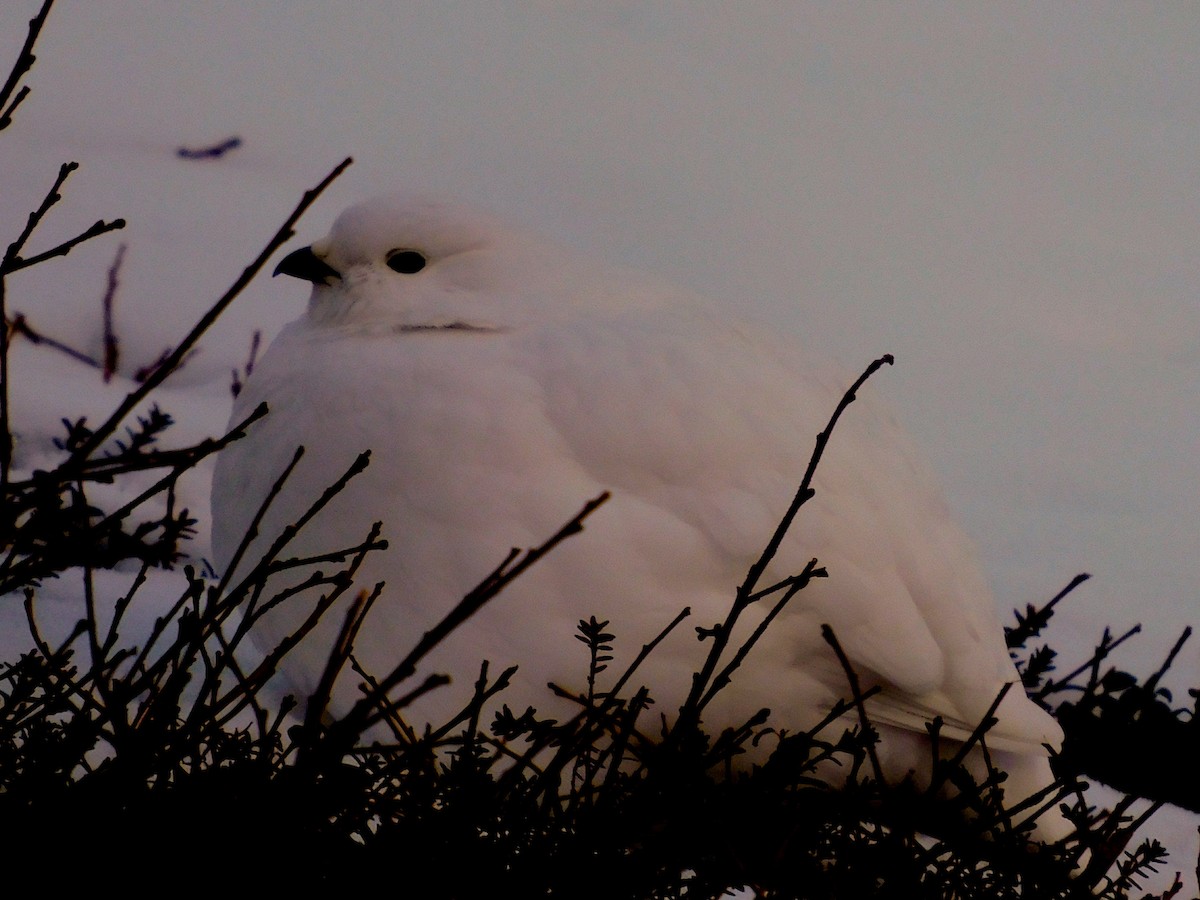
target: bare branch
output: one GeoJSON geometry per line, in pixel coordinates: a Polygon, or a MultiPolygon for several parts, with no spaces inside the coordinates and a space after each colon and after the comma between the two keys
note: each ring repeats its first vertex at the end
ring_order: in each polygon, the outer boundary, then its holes
{"type": "Polygon", "coordinates": [[[227,139],[210,146],[198,148],[179,147],[176,152],[177,156],[183,159],[196,160],[218,159],[238,148],[242,145],[241,137],[232,136],[227,139]]]}
{"type": "Polygon", "coordinates": [[[27,258],[14,255],[6,258],[2,274],[6,275],[38,264],[53,258],[66,255],[76,246],[86,241],[115,230],[123,229],[126,225],[125,219],[118,218],[109,222],[99,220],[83,232],[65,241],[51,249],[27,258]]]}
{"type": "MultiPolygon", "coordinates": [[[[823,431],[818,434],[807,468],[791,504],[779,523],[759,558],[750,568],[723,623],[712,629],[701,632],[705,636],[711,636],[713,644],[700,670],[694,673],[692,687],[680,711],[680,721],[695,723],[708,687],[731,637],[736,623],[744,611],[760,594],[756,594],[757,585],[779,548],[799,510],[814,494],[811,484],[815,471],[834,428],[842,413],[856,398],[857,391],[884,364],[893,364],[894,356],[887,354],[872,362],[842,397],[823,431]]],[[[815,573],[813,567],[814,560],[806,571],[811,578],[815,573]]]]}
{"type": "Polygon", "coordinates": [[[42,345],[63,353],[75,360],[97,369],[103,369],[102,362],[87,354],[39,331],[32,326],[25,315],[18,313],[8,323],[8,329],[15,335],[20,335],[36,345],[42,345]]]}
{"type": "Polygon", "coordinates": [[[379,710],[388,691],[414,674],[418,662],[449,634],[467,620],[531,566],[564,540],[582,531],[584,520],[609,498],[609,492],[604,492],[584,505],[582,509],[544,543],[520,555],[515,550],[487,577],[455,606],[445,618],[424,635],[413,649],[374,690],[370,691],[336,726],[344,735],[351,732],[356,734],[378,722],[384,716],[379,710]]]}
{"type": "Polygon", "coordinates": [[[162,364],[134,391],[130,393],[106,422],[93,433],[92,437],[77,449],[73,455],[75,461],[80,462],[96,450],[112,433],[129,412],[172,373],[201,337],[265,265],[275,251],[294,236],[294,225],[320,195],[353,161],[350,157],[337,166],[314,188],[306,192],[293,211],[263,249],[226,292],[198,321],[162,364]]]}
{"type": "Polygon", "coordinates": [[[10,125],[13,112],[30,92],[30,88],[23,86],[10,104],[9,100],[23,76],[31,69],[36,60],[33,50],[54,0],[45,0],[43,6],[30,22],[25,43],[4,85],[0,89],[0,128],[0,132],[10,125]]]}
{"type": "Polygon", "coordinates": [[[867,750],[875,776],[880,782],[884,781],[882,768],[871,735],[874,730],[869,720],[865,706],[866,695],[862,692],[857,675],[831,627],[827,624],[822,624],[821,628],[822,636],[834,651],[846,675],[852,694],[853,703],[857,711],[866,743],[867,750]]]}
{"type": "Polygon", "coordinates": [[[119,359],[119,345],[114,331],[113,314],[116,293],[119,283],[118,276],[126,250],[126,244],[120,243],[114,259],[107,272],[107,287],[102,301],[103,323],[103,377],[106,384],[110,381],[117,368],[119,359]]]}

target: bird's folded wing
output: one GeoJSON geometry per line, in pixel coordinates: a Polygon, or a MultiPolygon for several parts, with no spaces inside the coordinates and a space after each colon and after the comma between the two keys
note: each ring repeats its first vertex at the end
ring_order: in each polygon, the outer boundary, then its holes
{"type": "MultiPolygon", "coordinates": [[[[937,718],[941,719],[940,737],[954,741],[967,741],[980,725],[960,717],[947,697],[939,692],[919,698],[885,690],[867,702],[868,715],[872,721],[917,732],[924,732],[927,724],[937,718]]],[[[996,723],[985,731],[983,738],[988,747],[997,750],[1028,752],[1031,746],[1046,744],[1056,748],[1061,744],[1062,736],[1061,730],[1050,714],[1027,698],[1018,682],[1012,684],[996,712],[996,723]]]]}

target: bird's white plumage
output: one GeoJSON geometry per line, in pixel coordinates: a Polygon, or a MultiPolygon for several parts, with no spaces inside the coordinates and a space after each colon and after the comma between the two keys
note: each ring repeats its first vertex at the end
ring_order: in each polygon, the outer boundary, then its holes
{"type": "MultiPolygon", "coordinates": [[[[481,659],[522,667],[505,701],[515,708],[552,706],[547,680],[582,691],[587,658],[571,635],[580,617],[609,619],[618,639],[614,673],[687,605],[697,626],[721,621],[738,585],[786,509],[822,427],[853,378],[819,366],[792,342],[735,324],[735,311],[645,276],[592,261],[474,213],[431,201],[391,196],[349,209],[311,250],[338,275],[315,285],[307,314],[285,328],[266,353],[234,406],[235,421],[266,399],[271,415],[219,458],[213,487],[213,543],[218,567],[227,565],[260,502],[299,444],[308,453],[263,522],[250,561],[366,448],[373,462],[289,547],[289,554],[316,553],[352,545],[379,519],[391,549],[367,557],[358,584],[388,583],[355,648],[366,668],[381,674],[514,547],[539,544],[602,489],[613,493],[580,534],[555,550],[442,646],[426,671],[450,671],[456,684],[427,698],[413,715],[437,716],[463,706],[481,659]],[[418,250],[429,262],[416,274],[393,272],[386,260],[394,250],[418,250]]],[[[820,636],[820,623],[831,624],[864,682],[882,686],[871,713],[890,727],[883,756],[895,776],[924,762],[924,720],[940,714],[951,737],[969,735],[1005,683],[1017,678],[971,545],[953,523],[933,481],[869,384],[842,418],[814,478],[815,496],[798,518],[763,583],[796,573],[814,555],[830,574],[798,594],[705,716],[711,730],[739,723],[760,707],[772,708],[774,725],[794,730],[814,724],[847,689],[843,672],[820,636]]],[[[1027,794],[1050,780],[1044,744],[1060,742],[1059,727],[1016,686],[1006,698],[988,742],[1006,756],[1012,791],[1027,794]]],[[[662,712],[677,708],[707,647],[686,627],[663,644],[639,670],[662,712]]],[[[294,689],[313,688],[341,618],[334,613],[285,666],[294,689]]],[[[283,609],[260,628],[262,642],[274,645],[301,617],[283,609]]]]}

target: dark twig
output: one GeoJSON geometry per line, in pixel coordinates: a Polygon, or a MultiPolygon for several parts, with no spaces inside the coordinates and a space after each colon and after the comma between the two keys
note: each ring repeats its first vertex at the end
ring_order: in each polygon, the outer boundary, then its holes
{"type": "Polygon", "coordinates": [[[883,770],[875,748],[873,736],[875,730],[871,724],[865,706],[865,700],[871,694],[862,692],[857,675],[831,627],[827,624],[821,624],[822,637],[830,645],[843,669],[850,687],[854,706],[858,714],[861,727],[864,735],[866,748],[876,780],[884,782],[883,770]]]}
{"type": "Polygon", "coordinates": [[[13,449],[9,409],[9,353],[10,335],[7,311],[5,279],[0,274],[0,497],[8,497],[10,473],[13,449]]]}
{"type": "Polygon", "coordinates": [[[1013,611],[1018,623],[1016,628],[1005,628],[1006,644],[1011,649],[1021,647],[1043,629],[1051,617],[1056,606],[1069,594],[1091,577],[1089,573],[1080,573],[1073,578],[1070,583],[1051,599],[1045,606],[1038,609],[1031,604],[1026,606],[1026,613],[1023,617],[1019,612],[1013,611]]]}
{"type": "Polygon", "coordinates": [[[126,224],[125,220],[120,218],[107,222],[100,220],[96,222],[86,230],[46,251],[27,257],[14,256],[5,259],[3,274],[10,274],[60,256],[66,256],[74,247],[91,239],[115,230],[123,229],[126,224]]]}
{"type": "Polygon", "coordinates": [[[894,356],[887,354],[873,361],[842,397],[823,431],[817,435],[807,468],[793,499],[760,556],[750,568],[723,623],[714,629],[703,633],[712,637],[713,643],[700,670],[694,674],[691,690],[681,709],[680,724],[694,723],[699,714],[701,703],[733,632],[735,624],[747,607],[755,600],[757,585],[776,554],[800,509],[814,494],[811,484],[817,467],[834,428],[843,412],[856,398],[857,391],[882,365],[894,363],[894,356]]]}
{"type": "MultiPolygon", "coordinates": [[[[607,692],[602,703],[597,707],[590,707],[585,699],[572,694],[553,684],[548,685],[556,695],[580,704],[581,708],[567,724],[558,730],[559,734],[575,734],[575,739],[571,743],[575,748],[585,744],[593,733],[583,729],[583,722],[590,717],[603,721],[606,715],[617,706],[621,692],[650,653],[691,614],[690,608],[685,608],[649,642],[642,647],[636,657],[607,692]]],[[[520,777],[521,773],[533,767],[533,760],[542,751],[549,737],[536,742],[520,757],[516,766],[502,777],[510,783],[520,777]]],[[[638,713],[650,702],[649,691],[643,686],[634,695],[638,713]]],[[[552,771],[555,761],[560,762],[570,756],[570,750],[565,748],[547,768],[547,772],[552,771]]],[[[631,730],[636,713],[625,721],[631,730]]],[[[633,710],[634,705],[631,701],[629,711],[633,710]]],[[[623,744],[631,735],[624,736],[623,744]]]]}
{"type": "Polygon", "coordinates": [[[464,597],[437,625],[423,635],[416,646],[374,689],[369,691],[334,728],[343,735],[360,733],[386,716],[381,710],[388,691],[415,673],[417,663],[446,637],[502,591],[514,580],[564,540],[582,531],[584,521],[609,498],[609,492],[604,492],[584,505],[581,510],[540,546],[521,552],[515,550],[487,577],[464,597]]]}
{"type": "MultiPolygon", "coordinates": [[[[5,284],[5,277],[10,273],[31,263],[20,260],[20,254],[36,227],[55,204],[61,200],[60,189],[72,172],[78,168],[78,163],[71,162],[62,165],[54,183],[43,199],[38,208],[29,214],[24,229],[9,246],[0,262],[0,349],[0,491],[7,493],[11,460],[11,438],[8,397],[9,383],[8,363],[9,345],[9,324],[5,284]]],[[[124,221],[116,220],[113,227],[124,227],[124,221]]],[[[29,65],[34,60],[30,54],[29,65]]]]}
{"type": "Polygon", "coordinates": [[[32,67],[36,60],[33,50],[54,0],[45,0],[41,9],[30,22],[26,40],[16,60],[4,85],[0,89],[0,132],[10,125],[14,111],[30,92],[30,88],[22,86],[16,97],[10,101],[21,79],[32,67]]]}
{"type": "Polygon", "coordinates": [[[72,461],[78,464],[98,449],[124,419],[144,398],[170,375],[201,337],[265,265],[274,252],[294,236],[294,225],[320,195],[353,161],[350,157],[337,166],[314,188],[306,192],[293,211],[260,253],[210,309],[205,313],[159,367],[153,371],[139,387],[128,395],[106,422],[97,429],[72,455],[72,461]]]}
{"type": "Polygon", "coordinates": [[[78,163],[69,162],[62,165],[54,183],[43,199],[38,208],[29,214],[24,228],[15,241],[10,244],[0,265],[0,276],[15,270],[16,262],[21,259],[19,254],[37,226],[53,206],[62,200],[60,189],[73,172],[79,168],[78,163]]]}
{"type": "Polygon", "coordinates": [[[739,593],[742,597],[750,595],[777,552],[801,507],[814,493],[811,484],[817,467],[834,428],[843,412],[856,398],[857,392],[868,379],[885,364],[894,365],[894,356],[886,354],[871,363],[840,400],[825,429],[817,435],[813,452],[795,497],[759,558],[750,569],[739,593]]]}
{"type": "Polygon", "coordinates": [[[338,675],[351,656],[354,642],[367,615],[385,586],[381,582],[376,584],[371,592],[360,591],[351,601],[336,641],[331,649],[328,661],[317,685],[308,700],[304,725],[308,734],[315,734],[328,707],[338,675]]]}
{"type": "Polygon", "coordinates": [[[183,159],[194,160],[218,159],[241,146],[243,140],[235,135],[225,140],[211,146],[200,148],[179,147],[176,152],[177,156],[183,159]]]}
{"type": "MultiPolygon", "coordinates": [[[[313,630],[324,615],[353,585],[353,578],[368,553],[380,549],[381,545],[377,540],[380,525],[376,522],[365,541],[353,549],[353,557],[346,569],[330,579],[317,572],[304,582],[285,589],[275,596],[252,616],[247,612],[240,628],[242,634],[248,631],[253,622],[266,612],[294,596],[305,594],[318,585],[331,584],[331,590],[320,597],[303,622],[275,647],[255,669],[222,703],[229,707],[238,697],[243,704],[274,674],[279,662],[313,630]]],[[[240,589],[233,594],[236,599],[240,596],[240,589]]]]}
{"type": "MultiPolygon", "coordinates": [[[[243,370],[245,379],[248,379],[253,372],[261,342],[261,330],[255,329],[252,334],[249,355],[243,370]]],[[[236,398],[241,392],[243,385],[242,373],[235,369],[233,373],[231,388],[232,397],[236,398]]]]}
{"type": "MultiPolygon", "coordinates": [[[[51,250],[27,259],[21,259],[20,254],[33,232],[52,207],[62,199],[60,189],[72,172],[79,166],[72,162],[62,165],[53,185],[37,209],[31,212],[21,233],[8,247],[0,263],[0,494],[7,496],[11,466],[12,445],[8,394],[9,388],[9,373],[8,368],[10,340],[5,281],[7,275],[55,256],[65,255],[73,246],[105,232],[124,227],[124,220],[118,219],[110,223],[98,222],[86,231],[51,250]]],[[[31,24],[31,40],[42,25],[36,18],[31,24]]],[[[48,2],[43,9],[42,20],[49,7],[48,2]]],[[[29,61],[30,66],[34,58],[30,54],[29,61]]]]}
{"type": "Polygon", "coordinates": [[[16,313],[8,324],[8,329],[11,333],[25,338],[35,345],[42,345],[63,353],[75,360],[97,369],[103,369],[103,362],[79,350],[37,330],[31,325],[24,314],[16,313]]]}
{"type": "Polygon", "coordinates": [[[1106,627],[1100,643],[1089,660],[1056,681],[1048,681],[1036,694],[1035,699],[1041,699],[1070,687],[1072,681],[1086,670],[1091,670],[1089,683],[1092,687],[1099,682],[1099,668],[1102,661],[1127,640],[1141,631],[1141,624],[1132,627],[1114,641],[1106,627]]]}
{"type": "Polygon", "coordinates": [[[1157,671],[1147,679],[1145,686],[1147,694],[1152,695],[1156,692],[1158,685],[1193,632],[1191,626],[1186,626],[1168,654],[1163,663],[1157,671]]]}
{"type": "MultiPolygon", "coordinates": [[[[437,728],[430,729],[420,742],[426,745],[436,745],[461,724],[476,721],[484,703],[508,688],[512,677],[518,670],[518,666],[514,665],[503,670],[496,680],[482,689],[478,679],[471,701],[453,717],[437,728]]],[[[438,672],[427,677],[419,687],[394,700],[387,699],[389,724],[395,725],[400,719],[392,713],[404,708],[433,689],[447,685],[452,682],[449,676],[438,672]]],[[[378,682],[368,680],[364,686],[367,691],[378,689],[378,682]]],[[[489,664],[485,659],[481,664],[480,680],[484,677],[489,664]]],[[[408,732],[412,731],[411,727],[404,725],[408,732]]]]}
{"type": "Polygon", "coordinates": [[[815,577],[827,577],[826,569],[816,567],[817,560],[812,558],[801,573],[786,580],[788,586],[783,595],[757,625],[751,635],[736,652],[730,662],[718,673],[714,676],[708,690],[698,704],[701,712],[721,690],[731,682],[733,674],[781,611],[799,591],[806,587],[810,580],[815,577]]]}
{"type": "MultiPolygon", "coordinates": [[[[299,518],[285,526],[240,585],[232,592],[236,597],[248,585],[260,580],[266,575],[278,555],[296,536],[350,481],[364,470],[369,463],[370,451],[361,452],[344,473],[313,502],[299,518]]],[[[270,491],[259,508],[238,549],[229,563],[218,588],[224,590],[236,570],[245,551],[256,535],[262,518],[303,455],[303,447],[298,447],[291,461],[274,483],[270,491]]],[[[371,533],[376,537],[381,523],[375,523],[371,533]]]]}
{"type": "Polygon", "coordinates": [[[616,681],[607,693],[612,697],[618,696],[640,665],[650,654],[683,620],[691,615],[691,607],[686,607],[648,643],[643,645],[637,656],[616,681]]]}
{"type": "Polygon", "coordinates": [[[107,287],[102,301],[103,315],[103,378],[107,384],[117,369],[119,358],[119,346],[114,329],[113,313],[116,292],[119,284],[118,276],[126,249],[126,244],[120,243],[114,259],[107,272],[107,287]]]}
{"type": "MultiPolygon", "coordinates": [[[[220,451],[241,436],[242,429],[261,416],[261,410],[255,410],[249,417],[229,433],[217,439],[208,438],[193,446],[179,451],[168,451],[149,460],[145,468],[169,467],[170,471],[156,482],[116,510],[108,514],[95,526],[98,533],[106,528],[114,526],[153,496],[174,486],[180,477],[203,459],[220,451]]],[[[120,471],[138,471],[138,466],[123,467],[120,471]]]]}

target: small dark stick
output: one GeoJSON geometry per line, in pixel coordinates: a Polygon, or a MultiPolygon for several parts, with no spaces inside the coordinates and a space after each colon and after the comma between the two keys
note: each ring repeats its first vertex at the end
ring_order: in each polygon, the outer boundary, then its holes
{"type": "Polygon", "coordinates": [[[113,311],[116,292],[119,285],[119,273],[126,249],[126,244],[120,243],[113,261],[108,270],[106,291],[103,300],[103,381],[108,384],[117,368],[119,357],[119,343],[116,337],[113,325],[113,311]]]}
{"type": "Polygon", "coordinates": [[[218,159],[241,146],[241,137],[233,136],[225,140],[211,146],[200,148],[179,147],[176,152],[179,158],[191,160],[218,159]]]}
{"type": "MultiPolygon", "coordinates": [[[[253,371],[261,341],[261,330],[256,329],[252,334],[251,345],[248,359],[244,367],[244,376],[247,380],[253,371]]],[[[244,385],[243,374],[235,369],[233,373],[231,392],[234,398],[238,397],[244,385]]]]}
{"type": "Polygon", "coordinates": [[[13,112],[30,93],[30,87],[22,85],[18,92],[17,87],[21,79],[32,67],[37,58],[32,51],[54,0],[45,0],[41,9],[29,23],[28,35],[17,60],[14,64],[6,81],[0,89],[0,130],[4,130],[11,124],[13,112]],[[17,95],[9,102],[15,90],[17,95]]]}

